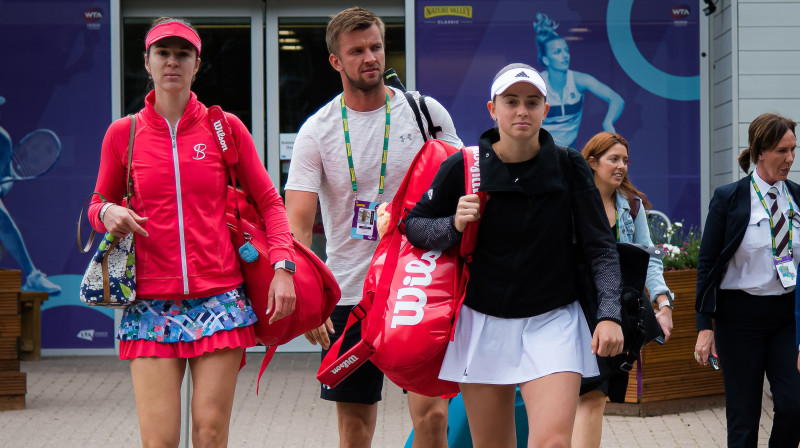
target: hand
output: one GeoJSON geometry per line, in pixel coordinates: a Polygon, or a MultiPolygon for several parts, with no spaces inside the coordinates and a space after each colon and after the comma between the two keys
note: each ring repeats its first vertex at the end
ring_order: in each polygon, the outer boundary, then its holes
{"type": "MultiPolygon", "coordinates": [[[[673,318],[672,320],[673,311],[671,307],[665,306],[661,308],[655,315],[664,335],[664,342],[668,341],[673,327],[673,318]]],[[[656,298],[658,300],[661,295],[656,298]]],[[[664,300],[669,300],[665,298],[664,300]]]]}
{"type": "Polygon", "coordinates": [[[798,363],[797,368],[798,366],[798,371],[800,371],[800,354],[798,354],[798,363]]]}
{"type": "Polygon", "coordinates": [[[147,221],[148,217],[141,217],[130,209],[114,204],[107,209],[103,217],[103,223],[109,233],[121,239],[130,233],[135,232],[146,237],[150,235],[141,225],[147,221]]]}
{"type": "Polygon", "coordinates": [[[459,200],[455,216],[454,225],[457,231],[462,233],[469,222],[477,221],[480,217],[479,213],[480,205],[480,199],[477,194],[468,195],[462,196],[459,200]]]}
{"type": "Polygon", "coordinates": [[[318,342],[324,350],[330,349],[330,339],[327,333],[333,334],[335,333],[332,322],[329,317],[324,324],[319,327],[304,334],[305,338],[313,345],[317,345],[318,342]]]}
{"type": "Polygon", "coordinates": [[[266,314],[270,313],[274,306],[274,312],[269,321],[269,324],[289,315],[295,310],[296,298],[294,286],[292,278],[293,274],[283,269],[277,269],[270,285],[268,297],[268,306],[266,314]]]}
{"type": "Polygon", "coordinates": [[[704,366],[708,365],[708,357],[710,353],[717,357],[713,331],[709,329],[701,330],[698,334],[695,350],[695,358],[699,364],[704,366]]]}
{"type": "Polygon", "coordinates": [[[624,339],[621,326],[613,321],[606,320],[598,323],[593,336],[591,346],[592,352],[600,356],[607,357],[618,355],[622,352],[624,344],[624,339]]]}

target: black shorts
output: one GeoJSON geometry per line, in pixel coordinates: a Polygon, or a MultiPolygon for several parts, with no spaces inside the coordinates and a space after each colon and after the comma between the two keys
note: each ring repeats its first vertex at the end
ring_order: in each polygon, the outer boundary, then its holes
{"type": "MultiPolygon", "coordinates": [[[[344,380],[332,389],[322,385],[320,397],[325,400],[337,402],[373,404],[381,400],[381,396],[384,379],[383,373],[371,362],[367,361],[344,380]]],[[[354,308],[353,304],[344,306],[336,306],[330,318],[333,324],[335,334],[329,334],[332,346],[344,331],[350,311],[354,308]]],[[[345,352],[357,343],[361,338],[361,326],[359,321],[350,328],[341,346],[340,354],[345,352]]],[[[322,357],[324,358],[328,350],[322,350],[322,357]]]]}

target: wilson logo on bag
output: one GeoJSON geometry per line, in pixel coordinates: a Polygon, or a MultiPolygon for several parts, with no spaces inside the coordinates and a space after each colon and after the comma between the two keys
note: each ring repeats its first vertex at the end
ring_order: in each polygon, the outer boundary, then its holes
{"type": "MultiPolygon", "coordinates": [[[[470,223],[465,230],[461,247],[456,246],[445,251],[439,251],[416,248],[408,242],[403,232],[402,222],[422,195],[430,190],[430,186],[442,162],[458,150],[439,140],[429,140],[423,146],[412,163],[395,197],[390,205],[391,215],[389,229],[379,242],[366,276],[363,299],[351,312],[345,331],[361,319],[361,340],[347,352],[340,353],[342,337],[331,348],[321,364],[317,377],[323,385],[334,387],[369,359],[395,384],[409,391],[430,396],[445,396],[458,394],[458,384],[438,379],[438,374],[462,302],[467,273],[462,254],[469,255],[474,247],[477,223],[470,223]]],[[[473,185],[477,188],[480,178],[468,174],[474,160],[472,148],[464,149],[466,191],[471,193],[473,185]]]]}
{"type": "Polygon", "coordinates": [[[441,256],[441,251],[430,251],[421,255],[419,259],[409,261],[405,267],[405,273],[410,274],[424,274],[420,276],[407,276],[403,278],[403,283],[406,287],[398,289],[395,299],[394,314],[391,320],[391,328],[395,328],[399,325],[405,325],[412,326],[418,324],[424,318],[424,308],[427,303],[427,296],[424,290],[416,286],[429,286],[432,281],[432,273],[436,268],[436,259],[441,256]]]}

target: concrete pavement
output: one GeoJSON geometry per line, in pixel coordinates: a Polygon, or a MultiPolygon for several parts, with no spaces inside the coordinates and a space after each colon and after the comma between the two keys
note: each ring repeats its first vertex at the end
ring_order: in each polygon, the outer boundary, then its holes
{"type": "MultiPolygon", "coordinates": [[[[79,357],[46,357],[39,361],[23,361],[21,370],[27,372],[26,410],[0,412],[0,448],[79,448],[140,447],[138,425],[128,363],[109,356],[83,356],[79,357]]],[[[262,379],[260,396],[255,394],[257,373],[263,353],[248,354],[248,364],[240,373],[231,425],[229,447],[311,448],[336,447],[338,442],[334,404],[318,399],[319,385],[315,378],[320,356],[316,353],[278,353],[262,379]]],[[[710,448],[726,446],[724,407],[707,410],[645,418],[613,416],[605,416],[602,447],[695,447],[710,448]]],[[[412,428],[406,400],[399,388],[387,382],[384,391],[384,400],[380,403],[377,427],[373,448],[402,448],[412,428]]],[[[772,423],[772,401],[764,394],[759,446],[767,446],[768,431],[772,423]]]]}

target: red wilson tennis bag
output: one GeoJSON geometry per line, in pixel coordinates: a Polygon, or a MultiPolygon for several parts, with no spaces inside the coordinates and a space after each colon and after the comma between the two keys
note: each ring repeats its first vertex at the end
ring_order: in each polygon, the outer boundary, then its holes
{"type": "MultiPolygon", "coordinates": [[[[366,277],[363,298],[350,314],[345,332],[357,321],[362,320],[362,340],[348,351],[340,355],[340,347],[343,336],[338,339],[324,359],[316,377],[323,384],[333,387],[369,359],[395,384],[409,391],[428,396],[456,395],[459,391],[457,383],[440,380],[438,376],[447,345],[451,337],[464,294],[464,288],[468,274],[462,252],[469,257],[474,247],[477,231],[477,223],[467,225],[460,248],[454,247],[444,252],[417,248],[409,244],[403,232],[403,220],[429,187],[442,162],[457,149],[439,140],[429,140],[422,147],[408,171],[391,205],[391,219],[388,230],[378,245],[366,277]]],[[[480,179],[477,167],[477,147],[464,148],[467,194],[478,188],[480,179]]]]}
{"type": "MultiPolygon", "coordinates": [[[[293,313],[271,324],[267,323],[275,310],[267,314],[268,296],[270,285],[274,276],[274,269],[267,250],[267,236],[264,222],[256,206],[242,189],[229,186],[226,208],[226,217],[232,243],[236,251],[244,279],[244,289],[258,318],[254,326],[257,342],[269,347],[259,373],[259,380],[274,354],[277,347],[323,324],[331,314],[341,295],[339,287],[330,269],[309,249],[294,238],[296,272],[293,277],[296,299],[295,309],[293,313]],[[238,249],[248,241],[259,255],[254,261],[245,261],[238,249]]],[[[229,125],[222,110],[216,105],[208,109],[209,121],[218,138],[217,145],[230,172],[232,183],[236,185],[235,167],[238,162],[238,150],[229,125]]]]}

